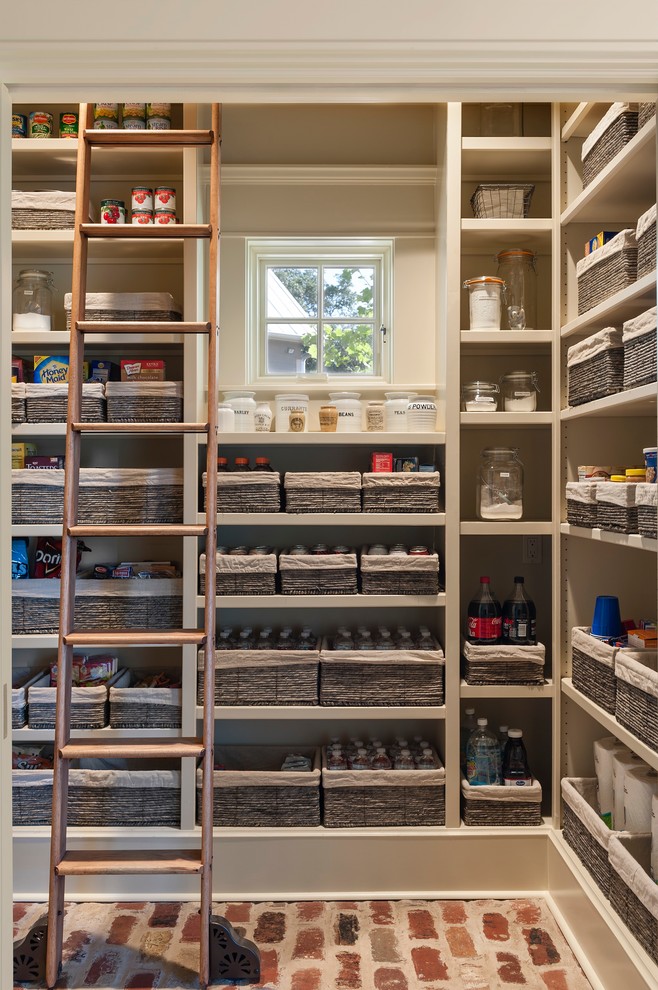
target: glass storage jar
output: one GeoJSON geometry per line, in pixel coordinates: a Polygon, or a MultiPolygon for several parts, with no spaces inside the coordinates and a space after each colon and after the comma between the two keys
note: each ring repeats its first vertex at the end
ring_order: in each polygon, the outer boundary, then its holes
{"type": "Polygon", "coordinates": [[[537,274],[535,266],[536,256],[532,251],[521,249],[510,249],[499,252],[496,258],[498,265],[497,275],[504,280],[506,288],[504,309],[506,328],[513,330],[535,329],[537,325],[536,306],[536,298],[537,288],[536,284],[537,274]]]}
{"type": "Polygon", "coordinates": [[[476,494],[476,513],[479,519],[500,521],[521,519],[523,514],[523,465],[518,457],[518,449],[506,447],[485,448],[482,452],[476,494]]]}
{"type": "Polygon", "coordinates": [[[235,416],[235,432],[255,432],[255,419],[254,415],[256,407],[255,393],[250,391],[231,391],[224,394],[225,402],[233,409],[235,416]]]}
{"type": "Polygon", "coordinates": [[[509,412],[534,412],[537,407],[537,393],[540,391],[536,373],[519,370],[507,373],[501,377],[500,386],[503,399],[503,410],[509,412]]]}
{"type": "Polygon", "coordinates": [[[461,407],[463,412],[492,412],[497,410],[500,390],[498,384],[479,381],[464,383],[461,390],[462,396],[462,400],[461,407]]]}
{"type": "Polygon", "coordinates": [[[483,137],[514,137],[522,135],[522,103],[481,103],[481,132],[483,137]]]}
{"type": "Polygon", "coordinates": [[[481,276],[464,281],[463,285],[469,292],[469,318],[470,330],[478,331],[501,330],[501,316],[502,300],[505,290],[505,283],[502,278],[494,276],[481,276]]]}
{"type": "Polygon", "coordinates": [[[15,283],[12,306],[13,311],[12,330],[52,330],[53,300],[53,276],[51,272],[41,270],[31,269],[20,271],[15,283]]]}

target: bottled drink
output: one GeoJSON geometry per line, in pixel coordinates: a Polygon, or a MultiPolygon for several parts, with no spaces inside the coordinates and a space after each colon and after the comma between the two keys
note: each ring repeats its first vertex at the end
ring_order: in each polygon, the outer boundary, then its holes
{"type": "Polygon", "coordinates": [[[241,472],[249,470],[249,459],[244,457],[236,457],[234,461],[234,470],[241,472]]]}
{"type": "Polygon", "coordinates": [[[460,764],[461,768],[465,773],[466,763],[466,748],[468,740],[473,732],[477,727],[477,721],[475,717],[475,708],[466,708],[463,717],[460,728],[460,764]]]}
{"type": "Polygon", "coordinates": [[[523,576],[514,576],[515,587],[511,597],[505,600],[503,610],[503,640],[508,643],[518,645],[531,645],[536,643],[536,611],[534,603],[525,593],[523,576]]]}
{"type": "Polygon", "coordinates": [[[217,459],[217,468],[218,472],[224,471],[225,472],[229,471],[228,462],[228,458],[219,456],[217,459]]]}
{"type": "Polygon", "coordinates": [[[354,770],[371,769],[371,764],[370,759],[365,748],[363,747],[359,747],[349,763],[349,768],[354,770]]]}
{"type": "Polygon", "coordinates": [[[415,759],[415,765],[416,769],[434,769],[435,767],[433,755],[432,751],[430,747],[425,747],[415,759]]]}
{"type": "Polygon", "coordinates": [[[466,749],[466,776],[470,785],[474,786],[502,784],[500,749],[498,739],[492,731],[487,728],[488,722],[487,718],[478,718],[476,729],[469,738],[466,749]]]}
{"type": "Polygon", "coordinates": [[[501,752],[501,760],[508,738],[508,726],[504,725],[500,725],[498,731],[498,736],[500,744],[501,752]]]}
{"type": "Polygon", "coordinates": [[[333,646],[334,650],[352,650],[355,648],[353,639],[351,633],[346,629],[342,628],[337,631],[337,633],[335,637],[333,646]]]}
{"type": "Polygon", "coordinates": [[[268,458],[264,457],[256,457],[254,471],[273,471],[268,458]]]}
{"type": "Polygon", "coordinates": [[[480,580],[480,591],[472,600],[468,606],[467,635],[470,642],[476,644],[494,644],[500,641],[502,630],[502,620],[500,603],[491,595],[490,580],[488,576],[482,576],[480,580]]]}
{"type": "Polygon", "coordinates": [[[290,649],[292,646],[292,627],[283,627],[280,632],[277,640],[276,647],[278,649],[290,649]]]}
{"type": "Polygon", "coordinates": [[[348,760],[343,752],[340,748],[330,749],[327,755],[327,768],[331,770],[341,770],[348,769],[348,760]]]}
{"type": "Polygon", "coordinates": [[[316,638],[309,627],[304,627],[301,632],[296,648],[300,650],[314,650],[316,645],[316,638]]]}
{"type": "Polygon", "coordinates": [[[235,642],[233,636],[233,631],[231,628],[227,628],[220,631],[217,643],[217,649],[221,650],[232,649],[235,647],[235,642]]]}
{"type": "Polygon", "coordinates": [[[392,768],[392,762],[386,753],[386,749],[383,747],[378,747],[373,758],[371,763],[372,769],[381,770],[387,770],[392,768]]]}
{"type": "Polygon", "coordinates": [[[358,633],[355,643],[356,650],[372,650],[373,648],[372,637],[370,631],[366,629],[358,633]]]}
{"type": "Polygon", "coordinates": [[[273,649],[272,627],[265,627],[260,631],[256,645],[258,649],[273,649]]]}
{"type": "Polygon", "coordinates": [[[508,740],[505,747],[502,772],[503,776],[503,781],[506,786],[529,786],[532,782],[532,775],[529,767],[527,755],[522,736],[522,730],[510,728],[508,734],[508,740]]]}
{"type": "Polygon", "coordinates": [[[431,632],[428,628],[423,626],[424,627],[420,627],[419,634],[416,644],[416,648],[420,650],[433,650],[435,646],[434,640],[431,632]]]}
{"type": "Polygon", "coordinates": [[[238,639],[238,649],[250,649],[254,648],[255,642],[255,638],[251,627],[245,627],[240,633],[238,639]]]}
{"type": "Polygon", "coordinates": [[[410,770],[415,769],[414,761],[408,748],[403,748],[395,758],[393,766],[395,770],[410,770]]]}
{"type": "Polygon", "coordinates": [[[394,644],[389,630],[385,629],[380,633],[375,645],[375,650],[390,650],[394,649],[394,644]]]}

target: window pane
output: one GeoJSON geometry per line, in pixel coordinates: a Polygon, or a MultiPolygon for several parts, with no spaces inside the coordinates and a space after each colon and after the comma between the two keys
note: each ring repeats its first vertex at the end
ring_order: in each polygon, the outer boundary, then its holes
{"type": "Polygon", "coordinates": [[[374,317],[373,304],[373,295],[375,272],[374,267],[324,267],[324,317],[353,318],[367,319],[374,317]]]}
{"type": "Polygon", "coordinates": [[[317,324],[284,324],[267,324],[267,374],[291,375],[302,374],[317,370],[317,324]]]}
{"type": "Polygon", "coordinates": [[[267,267],[267,318],[301,318],[318,316],[318,269],[314,267],[267,267]]]}
{"type": "Polygon", "coordinates": [[[373,374],[374,349],[373,342],[374,329],[372,324],[323,324],[324,357],[323,372],[337,374],[373,374]]]}

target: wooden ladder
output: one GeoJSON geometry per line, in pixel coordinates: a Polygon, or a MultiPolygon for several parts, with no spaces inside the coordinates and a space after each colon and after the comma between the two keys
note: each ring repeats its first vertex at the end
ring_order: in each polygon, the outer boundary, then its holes
{"type": "Polygon", "coordinates": [[[161,631],[75,631],[74,610],[78,538],[95,536],[204,537],[207,560],[215,560],[217,536],[216,485],[217,463],[217,362],[219,279],[219,207],[221,107],[212,105],[212,130],[131,131],[93,130],[93,105],[80,107],[80,137],[78,146],[65,473],[60,614],[46,973],[47,987],[55,987],[61,967],[65,885],[66,876],[122,874],[197,874],[201,880],[200,986],[209,984],[209,921],[211,912],[213,833],[214,647],[216,622],[215,581],[205,581],[205,628],[161,631]],[[70,725],[72,658],[74,647],[184,646],[192,644],[204,647],[203,729],[201,738],[158,739],[118,741],[71,740],[70,725]],[[202,805],[200,847],[194,850],[120,851],[72,850],[67,847],[67,803],[70,760],[114,756],[130,760],[200,758],[202,762],[202,805]],[[86,433],[207,434],[207,500],[205,525],[80,525],[78,518],[81,436],[86,433]],[[84,340],[86,334],[202,334],[208,337],[207,423],[83,424],[81,411],[84,340]],[[90,238],[124,239],[199,238],[209,239],[208,322],[98,322],[85,320],[88,251],[90,238]],[[88,223],[92,147],[148,148],[209,146],[211,154],[209,224],[148,225],[105,225],[88,223]]]}

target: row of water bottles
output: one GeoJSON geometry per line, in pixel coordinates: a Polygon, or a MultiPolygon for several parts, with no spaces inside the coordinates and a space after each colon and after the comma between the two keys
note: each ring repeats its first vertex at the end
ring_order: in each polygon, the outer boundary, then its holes
{"type": "Polygon", "coordinates": [[[476,718],[474,708],[465,709],[465,715],[461,727],[461,749],[462,769],[469,784],[473,786],[494,785],[517,786],[529,786],[533,781],[521,729],[500,725],[497,733],[490,728],[486,717],[476,718]]]}
{"type": "Polygon", "coordinates": [[[435,769],[437,765],[430,742],[417,735],[410,741],[403,737],[398,736],[393,743],[383,744],[381,740],[371,737],[367,741],[353,736],[346,742],[341,742],[339,737],[332,738],[327,748],[327,770],[406,770],[435,769]]]}
{"type": "Polygon", "coordinates": [[[249,650],[253,649],[306,650],[317,650],[318,637],[310,627],[303,627],[299,632],[288,626],[275,630],[267,625],[259,631],[250,626],[240,628],[233,628],[229,627],[221,628],[216,638],[216,649],[221,650],[249,650]]]}
{"type": "Polygon", "coordinates": [[[437,649],[437,644],[429,628],[421,625],[418,630],[411,631],[404,626],[398,626],[393,629],[380,625],[374,631],[365,626],[361,625],[353,632],[344,626],[339,627],[331,643],[332,648],[339,651],[356,650],[431,650],[437,649]]]}

